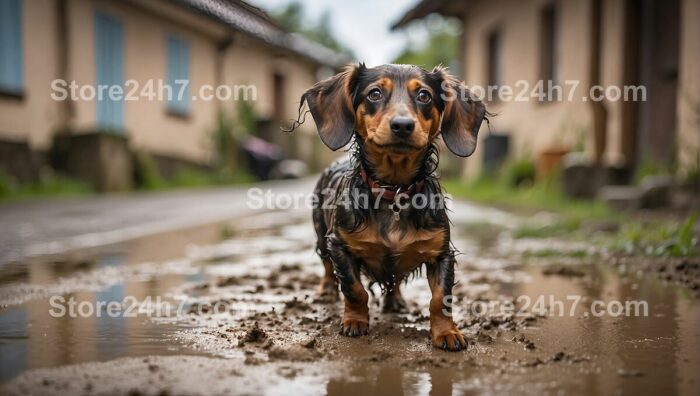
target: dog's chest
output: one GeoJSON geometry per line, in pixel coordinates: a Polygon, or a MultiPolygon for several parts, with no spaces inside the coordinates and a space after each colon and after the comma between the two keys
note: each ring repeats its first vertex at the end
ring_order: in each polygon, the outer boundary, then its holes
{"type": "Polygon", "coordinates": [[[385,273],[388,269],[386,265],[387,259],[392,265],[391,272],[399,278],[412,271],[421,264],[427,262],[433,262],[443,250],[446,234],[444,229],[421,230],[410,227],[402,227],[397,223],[390,223],[383,226],[374,222],[369,222],[366,226],[354,232],[341,232],[341,238],[345,241],[350,252],[363,260],[365,265],[375,274],[385,273]]]}

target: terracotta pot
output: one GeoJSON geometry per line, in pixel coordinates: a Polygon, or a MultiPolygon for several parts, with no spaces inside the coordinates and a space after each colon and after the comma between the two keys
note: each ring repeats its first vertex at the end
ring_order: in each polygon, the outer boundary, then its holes
{"type": "Polygon", "coordinates": [[[567,149],[549,149],[540,153],[538,157],[537,167],[537,171],[536,176],[538,180],[544,180],[550,175],[552,171],[558,168],[561,163],[564,156],[571,151],[567,149]]]}

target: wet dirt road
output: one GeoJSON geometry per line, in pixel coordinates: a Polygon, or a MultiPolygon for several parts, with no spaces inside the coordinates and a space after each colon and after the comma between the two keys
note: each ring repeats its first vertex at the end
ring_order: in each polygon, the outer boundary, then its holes
{"type": "Polygon", "coordinates": [[[377,288],[370,301],[371,335],[352,339],[337,335],[342,303],[314,298],[322,267],[313,250],[314,237],[308,211],[260,213],[219,224],[141,238],[130,242],[73,253],[49,260],[38,258],[0,270],[0,372],[1,394],[199,394],[433,394],[526,394],[561,393],[590,394],[700,394],[700,306],[692,293],[629,266],[611,266],[607,257],[585,243],[545,239],[513,239],[509,230],[522,218],[461,203],[453,210],[455,246],[463,253],[458,257],[455,320],[471,341],[468,351],[452,353],[434,349],[430,344],[427,311],[430,293],[424,276],[410,281],[403,289],[410,308],[406,314],[381,313],[377,288]],[[52,318],[50,311],[67,310],[72,296],[77,314],[52,318]],[[109,301],[121,302],[114,316],[105,305],[89,313],[90,306],[109,301]],[[556,255],[532,254],[546,249],[558,251],[556,255]]]}

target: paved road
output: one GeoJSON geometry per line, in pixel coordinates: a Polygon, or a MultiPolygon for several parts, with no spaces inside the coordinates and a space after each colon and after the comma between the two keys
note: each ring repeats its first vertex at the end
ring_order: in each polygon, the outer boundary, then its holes
{"type": "MultiPolygon", "coordinates": [[[[120,242],[147,235],[224,221],[255,212],[247,206],[249,185],[232,187],[162,192],[108,195],[76,198],[47,199],[0,204],[0,265],[38,255],[59,253],[78,248],[85,248],[120,242]]],[[[269,189],[277,193],[298,194],[312,192],[315,177],[292,181],[275,181],[255,185],[265,191],[269,189]]]]}
{"type": "MultiPolygon", "coordinates": [[[[61,253],[69,250],[106,245],[158,233],[215,223],[269,209],[250,209],[248,194],[250,186],[233,187],[150,193],[139,193],[73,198],[49,199],[0,204],[0,265],[39,255],[61,253]]],[[[451,204],[451,218],[455,221],[485,221],[510,226],[514,224],[513,217],[505,212],[458,201],[451,204]]],[[[264,192],[271,191],[277,197],[284,193],[293,197],[312,192],[316,176],[292,181],[276,181],[257,184],[264,192]]]]}

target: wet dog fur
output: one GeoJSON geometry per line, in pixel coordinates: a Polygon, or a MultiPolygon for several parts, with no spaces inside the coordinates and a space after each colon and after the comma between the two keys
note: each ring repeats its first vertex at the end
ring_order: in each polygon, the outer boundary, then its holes
{"type": "Polygon", "coordinates": [[[369,332],[368,294],[361,281],[361,273],[380,286],[385,293],[384,311],[400,311],[406,308],[399,287],[401,281],[425,268],[432,295],[429,309],[432,341],[436,347],[454,351],[466,349],[467,341],[453,322],[450,303],[454,281],[455,254],[450,242],[450,224],[444,205],[429,205],[423,208],[410,206],[396,213],[392,202],[373,195],[367,181],[371,180],[389,188],[406,190],[419,183],[426,198],[443,197],[436,173],[439,136],[450,151],[461,158],[471,155],[476,147],[478,130],[487,113],[484,105],[441,66],[429,71],[410,65],[386,65],[370,68],[361,64],[349,66],[342,72],[311,87],[301,96],[300,115],[306,102],[314,119],[321,139],[332,150],[340,149],[352,141],[350,159],[334,163],[322,175],[315,188],[316,206],[312,213],[317,239],[317,250],[324,264],[325,272],[319,291],[327,296],[337,296],[339,286],[346,302],[340,332],[347,336],[360,336],[369,332]]]}

